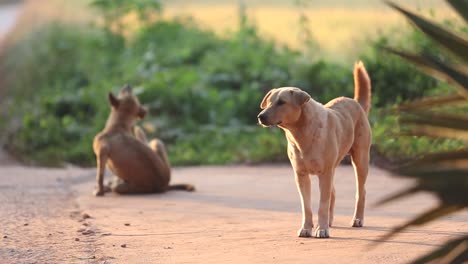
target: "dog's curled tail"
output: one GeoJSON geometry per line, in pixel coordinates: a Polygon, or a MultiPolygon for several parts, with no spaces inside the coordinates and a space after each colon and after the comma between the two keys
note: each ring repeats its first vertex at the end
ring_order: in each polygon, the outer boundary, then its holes
{"type": "Polygon", "coordinates": [[[172,184],[174,185],[169,185],[167,189],[168,191],[173,190],[181,190],[191,192],[195,191],[195,186],[190,184],[172,184]]]}
{"type": "Polygon", "coordinates": [[[354,99],[359,102],[359,103],[363,108],[368,115],[370,110],[371,104],[371,82],[368,74],[362,62],[359,61],[355,63],[354,70],[354,82],[355,86],[354,99]]]}

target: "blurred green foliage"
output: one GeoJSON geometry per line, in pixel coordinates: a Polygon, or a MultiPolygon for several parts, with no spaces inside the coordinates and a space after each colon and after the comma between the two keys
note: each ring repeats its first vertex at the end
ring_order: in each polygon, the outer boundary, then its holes
{"type": "MultiPolygon", "coordinates": [[[[167,144],[171,162],[176,165],[193,164],[217,164],[245,162],[286,161],[286,142],[279,129],[261,129],[255,124],[261,98],[271,88],[283,86],[298,86],[309,92],[316,100],[324,103],[337,96],[353,96],[352,65],[341,65],[318,58],[312,58],[261,36],[241,8],[239,29],[224,38],[200,27],[190,17],[171,20],[146,20],[132,38],[125,38],[121,31],[113,29],[112,24],[130,11],[139,12],[148,1],[137,0],[117,1],[93,1],[108,22],[101,26],[89,25],[47,24],[9,47],[3,66],[7,72],[9,115],[2,123],[7,135],[6,146],[10,152],[26,161],[33,161],[46,165],[58,165],[64,162],[86,165],[95,163],[91,145],[94,135],[103,128],[110,110],[105,94],[127,83],[135,86],[142,103],[149,107],[150,113],[142,123],[149,135],[159,137],[167,144]]],[[[381,44],[389,42],[389,37],[382,35],[359,56],[365,63],[373,82],[373,96],[374,108],[371,119],[375,133],[375,142],[382,151],[397,156],[415,154],[397,138],[389,139],[396,122],[387,117],[384,110],[399,102],[431,94],[423,88],[436,86],[437,82],[398,60],[381,52],[378,48],[381,44]]],[[[401,45],[423,45],[430,49],[432,44],[421,42],[411,31],[401,45]]],[[[414,149],[446,146],[430,140],[414,149]]],[[[152,5],[153,9],[160,10],[160,5],[152,5]]]]}

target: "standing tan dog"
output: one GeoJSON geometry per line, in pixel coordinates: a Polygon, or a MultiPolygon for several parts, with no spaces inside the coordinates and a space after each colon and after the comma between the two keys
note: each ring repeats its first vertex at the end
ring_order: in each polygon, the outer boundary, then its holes
{"type": "Polygon", "coordinates": [[[122,88],[117,98],[111,93],[109,93],[109,99],[112,109],[104,130],[95,136],[93,144],[93,148],[97,158],[97,187],[94,193],[97,196],[102,196],[107,191],[113,191],[120,194],[143,193],[151,193],[164,192],[168,190],[179,190],[194,191],[194,186],[187,184],[169,185],[171,175],[169,162],[164,145],[159,139],[153,139],[148,143],[145,135],[142,129],[137,126],[134,126],[136,119],[145,117],[147,111],[140,104],[138,98],[133,95],[131,87],[127,85],[126,87],[122,88]],[[110,183],[110,187],[104,188],[103,179],[106,165],[118,178],[110,183]],[[135,135],[131,134],[133,126],[135,135]]]}
{"type": "Polygon", "coordinates": [[[367,116],[370,109],[371,86],[369,77],[362,62],[357,62],[354,67],[355,97],[352,99],[343,97],[337,98],[323,105],[315,101],[305,92],[298,88],[288,87],[273,89],[266,94],[261,103],[262,112],[258,116],[259,123],[264,126],[278,126],[284,130],[288,143],[288,155],[294,170],[297,186],[301,197],[303,217],[302,227],[298,232],[298,236],[303,237],[314,236],[320,238],[329,238],[329,228],[332,224],[335,199],[334,178],[335,169],[347,154],[351,155],[356,177],[357,185],[355,210],[352,222],[352,227],[363,227],[366,189],[365,184],[368,172],[369,154],[371,142],[371,131],[367,116]],[[311,174],[319,177],[320,200],[318,214],[318,225],[314,232],[311,207],[311,187],[310,178],[311,174]]]}

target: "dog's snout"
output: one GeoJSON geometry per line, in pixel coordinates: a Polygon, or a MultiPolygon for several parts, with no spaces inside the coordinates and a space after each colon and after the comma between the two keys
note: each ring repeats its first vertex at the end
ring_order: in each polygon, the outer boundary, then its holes
{"type": "Polygon", "coordinates": [[[261,120],[261,122],[265,121],[265,117],[266,117],[265,113],[260,113],[257,117],[260,122],[261,120]]]}
{"type": "Polygon", "coordinates": [[[271,117],[267,112],[263,111],[259,113],[257,117],[258,121],[258,124],[265,127],[272,125],[271,120],[270,121],[271,117]]]}

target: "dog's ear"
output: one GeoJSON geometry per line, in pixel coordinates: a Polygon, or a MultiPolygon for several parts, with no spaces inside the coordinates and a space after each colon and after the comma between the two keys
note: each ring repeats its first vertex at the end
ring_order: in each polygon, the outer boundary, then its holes
{"type": "Polygon", "coordinates": [[[271,89],[264,97],[260,105],[261,109],[265,109],[267,106],[267,101],[272,94],[276,89],[271,89]]]}
{"type": "Polygon", "coordinates": [[[118,108],[120,101],[114,96],[112,92],[109,92],[108,96],[109,100],[110,103],[112,107],[117,108],[118,108]]]}
{"type": "Polygon", "coordinates": [[[127,93],[132,94],[132,90],[133,90],[131,86],[128,84],[126,84],[121,90],[122,93],[127,93]]]}
{"type": "Polygon", "coordinates": [[[291,90],[292,95],[294,103],[300,106],[301,106],[305,103],[311,99],[310,95],[304,91],[298,89],[296,90],[291,90]]]}
{"type": "Polygon", "coordinates": [[[137,114],[140,119],[143,119],[147,113],[147,109],[143,107],[140,107],[138,112],[137,114]]]}

